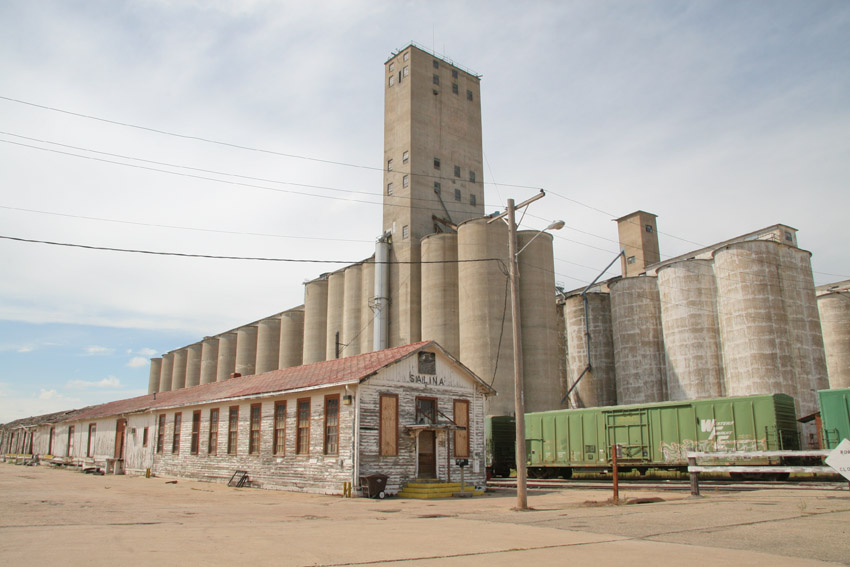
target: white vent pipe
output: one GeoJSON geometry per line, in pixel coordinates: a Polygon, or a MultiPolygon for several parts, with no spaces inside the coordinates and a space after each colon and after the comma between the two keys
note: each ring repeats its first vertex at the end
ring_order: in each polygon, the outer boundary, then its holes
{"type": "Polygon", "coordinates": [[[376,243],[375,255],[374,302],[374,317],[373,350],[378,351],[388,348],[389,293],[389,242],[390,234],[389,230],[381,236],[376,243]]]}

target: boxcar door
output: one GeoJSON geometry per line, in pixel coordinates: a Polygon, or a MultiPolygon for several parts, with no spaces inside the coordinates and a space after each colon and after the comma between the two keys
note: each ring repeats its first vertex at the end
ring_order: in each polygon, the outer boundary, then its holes
{"type": "Polygon", "coordinates": [[[616,444],[621,447],[620,460],[624,462],[642,462],[649,459],[649,433],[648,412],[644,410],[620,411],[607,412],[605,418],[608,458],[610,463],[612,456],[612,447],[616,444]]]}

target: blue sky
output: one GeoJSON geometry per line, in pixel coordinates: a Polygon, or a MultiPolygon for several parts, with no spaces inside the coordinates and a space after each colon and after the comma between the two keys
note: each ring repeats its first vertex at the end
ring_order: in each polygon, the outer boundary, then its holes
{"type": "MultiPolygon", "coordinates": [[[[573,2],[493,2],[45,1],[10,0],[0,4],[0,21],[9,22],[0,38],[0,144],[0,235],[89,245],[201,254],[354,261],[368,257],[381,226],[384,60],[413,40],[481,74],[487,211],[503,208],[506,198],[525,199],[542,187],[550,193],[523,219],[526,228],[542,228],[558,217],[568,224],[555,238],[556,281],[570,290],[592,280],[617,252],[615,218],[641,208],[657,214],[663,258],[780,222],[799,228],[799,246],[811,251],[817,284],[850,279],[848,211],[850,198],[850,4],[842,1],[573,2]],[[208,143],[196,138],[220,141],[277,154],[208,143]]],[[[133,395],[146,389],[148,368],[139,361],[302,303],[304,282],[341,264],[270,263],[147,256],[55,247],[0,239],[0,421],[133,395]]]]}

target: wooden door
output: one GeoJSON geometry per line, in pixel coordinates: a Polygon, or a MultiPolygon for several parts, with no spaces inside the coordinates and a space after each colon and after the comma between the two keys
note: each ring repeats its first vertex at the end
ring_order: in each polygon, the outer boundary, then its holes
{"type": "Polygon", "coordinates": [[[115,448],[114,457],[117,459],[124,459],[124,442],[127,420],[125,419],[118,419],[116,426],[115,448]]]}
{"type": "Polygon", "coordinates": [[[425,430],[420,433],[418,439],[418,478],[436,478],[436,432],[432,430],[425,430]]]}

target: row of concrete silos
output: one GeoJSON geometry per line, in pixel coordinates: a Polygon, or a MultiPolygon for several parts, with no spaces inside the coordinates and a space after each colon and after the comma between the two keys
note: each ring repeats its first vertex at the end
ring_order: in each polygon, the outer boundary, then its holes
{"type": "MultiPolygon", "coordinates": [[[[823,343],[808,252],[773,241],[753,240],[734,243],[715,249],[710,260],[690,259],[663,265],[652,275],[619,279],[609,283],[610,294],[592,293],[588,294],[592,372],[586,373],[571,398],[574,404],[612,405],[784,392],[796,398],[800,414],[809,414],[817,409],[816,390],[829,388],[823,343]],[[605,324],[610,310],[610,328],[605,324]]],[[[566,303],[569,381],[575,381],[587,364],[583,297],[571,296],[566,303]]]]}
{"type": "Polygon", "coordinates": [[[819,290],[817,301],[823,332],[825,346],[827,366],[831,388],[850,388],[850,280],[835,285],[827,286],[823,290],[819,290]]]}
{"type": "Polygon", "coordinates": [[[202,341],[167,353],[161,357],[151,359],[148,393],[168,391],[226,380],[235,374],[250,375],[301,364],[304,311],[299,307],[219,335],[206,338],[202,341]]]}

